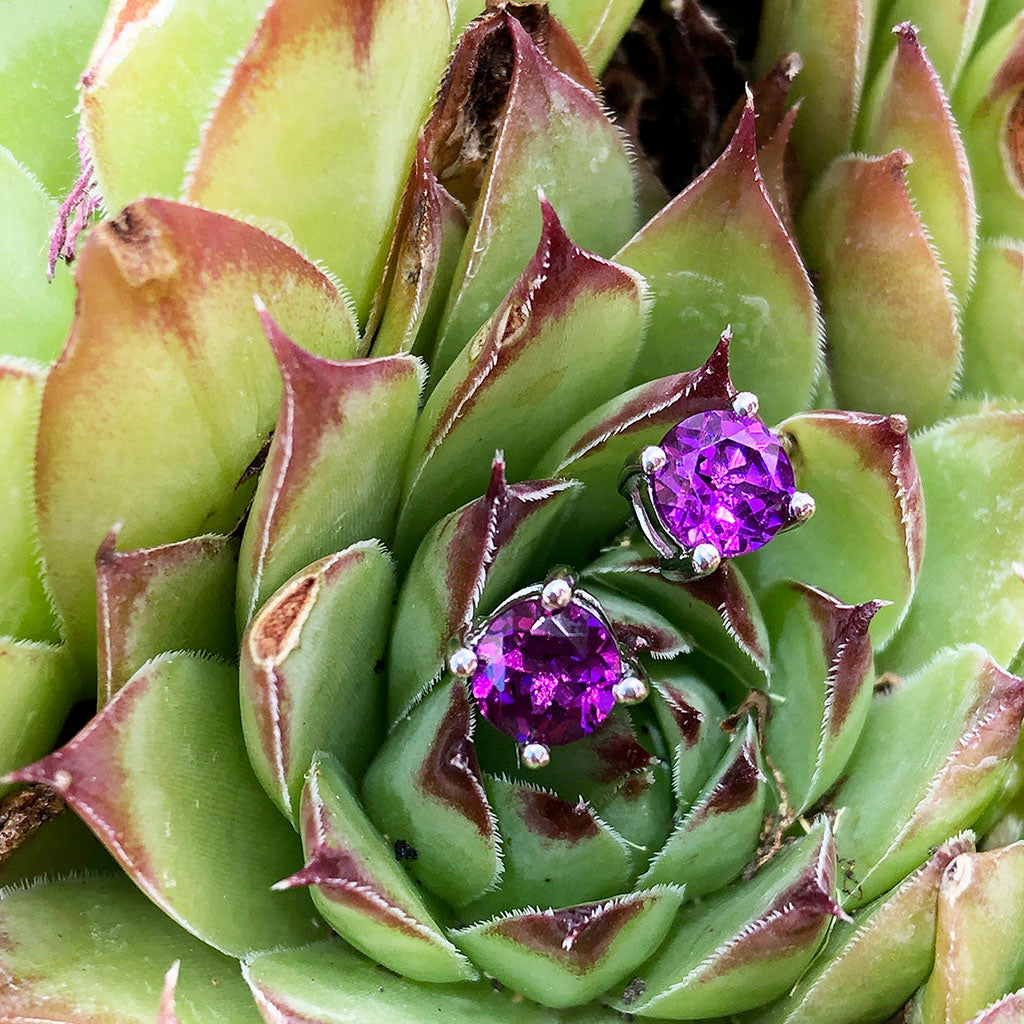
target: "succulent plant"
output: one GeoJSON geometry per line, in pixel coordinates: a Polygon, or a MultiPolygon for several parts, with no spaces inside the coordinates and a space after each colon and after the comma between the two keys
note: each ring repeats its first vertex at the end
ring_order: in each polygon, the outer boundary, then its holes
{"type": "Polygon", "coordinates": [[[758,1024],[1001,1024],[1024,1019],[1024,813],[1021,767],[1024,509],[1024,128],[1024,4],[765,0],[746,98],[714,92],[710,62],[734,60],[725,35],[694,0],[638,10],[637,0],[482,5],[471,0],[124,0],[76,0],[57,20],[39,5],[9,4],[2,161],[0,460],[0,772],[0,1020],[25,1021],[508,1022],[736,1019],[758,1024]],[[818,508],[812,521],[693,579],[668,573],[618,490],[623,465],[686,419],[754,405],[818,508]],[[448,658],[494,612],[547,579],[570,580],[650,688],[646,702],[605,707],[599,723],[531,768],[448,658]],[[672,199],[657,175],[649,119],[661,115],[629,54],[655,23],[675,33],[660,74],[692,95],[701,173],[672,199]],[[598,78],[614,54],[625,103],[610,117],[598,78]],[[76,159],[73,78],[82,65],[76,159]]]}

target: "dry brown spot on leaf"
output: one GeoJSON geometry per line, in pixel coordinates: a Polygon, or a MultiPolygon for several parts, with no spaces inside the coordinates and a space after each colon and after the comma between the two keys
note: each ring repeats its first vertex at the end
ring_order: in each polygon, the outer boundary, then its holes
{"type": "Polygon", "coordinates": [[[0,801],[0,867],[42,826],[65,810],[65,803],[55,791],[43,785],[34,784],[8,793],[0,801]]]}

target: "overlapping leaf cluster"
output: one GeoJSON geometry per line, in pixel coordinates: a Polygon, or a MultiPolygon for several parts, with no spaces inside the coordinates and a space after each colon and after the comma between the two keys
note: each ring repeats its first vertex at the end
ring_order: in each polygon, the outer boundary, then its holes
{"type": "Polygon", "coordinates": [[[1024,448],[1021,244],[1020,111],[1021,4],[767,0],[755,84],[720,158],[675,199],[635,201],[638,160],[602,108],[595,79],[638,5],[597,1],[510,6],[448,5],[440,0],[159,1],[99,10],[84,1],[66,25],[22,13],[9,63],[12,94],[44,93],[54,116],[5,124],[2,341],[14,356],[0,363],[2,769],[60,794],[118,864],[66,814],[40,829],[7,864],[6,878],[32,880],[0,901],[0,1016],[65,1021],[576,1021],[733,1018],[762,1022],[1013,1022],[1024,1012],[1024,851],[1018,756],[1024,685],[1013,671],[1024,634],[1024,448]],[[529,777],[444,668],[450,638],[558,562],[572,562],[650,674],[655,693],[529,777]],[[622,460],[689,414],[727,405],[740,386],[790,441],[800,486],[818,499],[814,523],[692,585],[664,581],[615,490],[622,460]],[[46,238],[56,211],[45,190],[73,193],[63,224],[101,198],[111,218],[90,228],[69,275],[44,285],[46,238]],[[73,189],[58,89],[27,74],[74,63],[98,29],[81,91],[83,174],[73,189]],[[70,707],[95,699],[99,714],[52,754],[70,707]],[[46,883],[42,873],[99,869],[46,883]]]}

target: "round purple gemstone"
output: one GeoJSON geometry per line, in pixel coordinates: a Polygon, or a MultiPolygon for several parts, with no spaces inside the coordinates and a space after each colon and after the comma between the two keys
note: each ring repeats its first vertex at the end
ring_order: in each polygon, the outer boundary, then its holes
{"type": "Polygon", "coordinates": [[[664,467],[650,475],[653,503],[666,527],[677,542],[690,549],[702,543],[710,543],[726,558],[759,549],[789,522],[789,502],[795,488],[792,466],[778,438],[757,418],[740,415],[730,410],[715,410],[691,416],[673,427],[659,444],[668,457],[664,467]]]}
{"type": "Polygon", "coordinates": [[[472,691],[483,716],[496,728],[520,743],[537,742],[555,746],[572,742],[596,730],[616,704],[612,690],[624,673],[616,642],[608,626],[588,608],[574,600],[561,611],[545,611],[538,596],[517,601],[493,617],[474,646],[479,665],[472,678],[472,691]]]}

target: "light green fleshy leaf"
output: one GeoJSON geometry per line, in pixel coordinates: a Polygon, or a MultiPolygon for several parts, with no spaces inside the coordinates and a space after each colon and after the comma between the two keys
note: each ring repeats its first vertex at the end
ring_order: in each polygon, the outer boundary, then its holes
{"type": "Polygon", "coordinates": [[[42,368],[26,362],[0,358],[0,460],[4,482],[0,492],[0,585],[0,633],[43,642],[56,642],[59,638],[58,627],[45,589],[39,559],[39,544],[33,496],[33,463],[42,389],[45,376],[42,368]]]}
{"type": "Polygon", "coordinates": [[[806,525],[777,536],[761,549],[740,559],[744,572],[761,595],[779,581],[794,579],[815,586],[850,604],[879,600],[892,601],[892,606],[878,610],[870,629],[876,647],[884,644],[902,620],[914,592],[924,555],[925,517],[919,476],[903,417],[886,417],[853,412],[821,411],[790,418],[777,428],[790,443],[797,486],[815,497],[817,513],[806,525]]]}
{"type": "Polygon", "coordinates": [[[657,948],[670,929],[683,896],[682,888],[662,886],[607,901],[551,910],[525,909],[453,932],[452,939],[492,977],[542,1004],[556,1008],[578,1005],[592,999],[625,978],[657,948]]]}
{"type": "Polygon", "coordinates": [[[960,383],[964,393],[976,395],[1002,395],[1024,402],[1024,244],[1019,242],[985,241],[980,247],[974,288],[965,312],[963,325],[964,367],[960,383]]]}
{"type": "Polygon", "coordinates": [[[101,542],[117,521],[125,522],[119,540],[125,548],[147,547],[208,533],[233,531],[252,492],[242,481],[276,421],[281,395],[280,375],[251,303],[254,292],[264,296],[277,320],[309,350],[344,360],[354,354],[359,339],[344,301],[325,276],[293,250],[247,224],[189,206],[149,198],[133,205],[117,220],[93,228],[76,261],[78,301],[71,338],[44,387],[36,467],[36,495],[41,545],[55,601],[65,620],[68,639],[87,676],[95,659],[95,615],[94,556],[101,542]]]}
{"type": "Polygon", "coordinates": [[[289,340],[260,303],[260,318],[281,372],[283,391],[281,409],[244,530],[239,566],[236,613],[240,633],[259,607],[290,577],[315,560],[370,537],[390,542],[400,492],[402,475],[417,414],[419,394],[425,371],[419,360],[404,356],[336,362],[308,352],[289,340]]]}
{"type": "MultiPolygon", "coordinates": [[[[49,752],[57,740],[69,712],[78,695],[79,683],[73,660],[65,648],[43,643],[0,637],[0,690],[3,712],[0,722],[0,775],[20,768],[49,752]]],[[[0,794],[8,789],[0,782],[0,794]]]]}
{"type": "Polygon", "coordinates": [[[296,822],[304,775],[316,750],[325,750],[338,758],[348,772],[358,778],[366,768],[383,735],[383,686],[378,669],[385,650],[395,588],[394,566],[379,541],[363,541],[309,565],[284,584],[254,617],[241,642],[240,666],[242,726],[249,757],[258,780],[283,814],[296,822]]]}
{"type": "MultiPolygon", "coordinates": [[[[547,61],[516,17],[505,15],[508,37],[490,39],[485,45],[499,48],[510,66],[506,76],[491,87],[508,89],[485,172],[470,194],[464,194],[439,171],[442,180],[473,213],[431,365],[433,379],[445,373],[499,304],[537,248],[544,221],[534,202],[541,189],[564,220],[566,232],[585,250],[609,257],[635,230],[632,171],[624,138],[607,117],[595,95],[547,61]],[[602,203],[592,202],[595,195],[602,195],[602,203]]],[[[427,129],[428,141],[434,133],[465,133],[466,126],[445,127],[445,116],[465,118],[465,109],[476,106],[470,95],[478,86],[463,64],[472,59],[480,43],[465,40],[453,59],[450,81],[466,92],[462,99],[442,90],[442,102],[427,129]]]]}
{"type": "Polygon", "coordinates": [[[969,834],[952,838],[937,849],[927,862],[889,893],[858,912],[851,921],[837,923],[829,935],[828,943],[787,997],[751,1017],[751,1024],[834,1024],[838,1020],[862,1023],[882,1020],[897,1012],[926,977],[933,963],[935,942],[936,898],[942,876],[954,858],[974,847],[969,834]]]}
{"type": "Polygon", "coordinates": [[[1020,0],[988,0],[985,9],[975,49],[978,50],[988,39],[1021,13],[1020,0]]]}
{"type": "Polygon", "coordinates": [[[762,416],[770,422],[806,408],[820,364],[820,329],[816,299],[801,259],[765,188],[757,163],[753,107],[746,107],[730,145],[712,166],[681,193],[620,250],[615,259],[640,272],[648,279],[655,299],[650,328],[633,380],[638,383],[691,368],[706,359],[710,341],[731,323],[733,339],[730,351],[732,376],[736,386],[758,392],[762,416]],[[774,367],[771,375],[764,372],[766,363],[774,367]]]}
{"type": "Polygon", "coordinates": [[[302,857],[298,839],[261,790],[246,759],[238,711],[236,669],[215,661],[181,653],[162,656],[143,667],[78,735],[57,752],[10,777],[16,781],[38,782],[55,789],[95,832],[135,882],[166,914],[214,948],[235,956],[281,944],[297,944],[317,937],[318,926],[306,893],[272,893],[269,886],[296,868],[302,857]]]}
{"type": "Polygon", "coordinates": [[[380,0],[372,4],[324,4],[316,0],[272,0],[206,124],[186,184],[185,198],[211,209],[241,212],[284,227],[299,246],[338,275],[352,296],[360,322],[365,322],[384,263],[403,185],[413,158],[417,133],[444,69],[450,43],[449,13],[445,0],[380,0]]]}
{"type": "Polygon", "coordinates": [[[313,760],[303,790],[300,828],[307,866],[275,887],[309,886],[313,901],[329,925],[356,948],[382,965],[413,980],[437,983],[476,980],[477,972],[445,936],[410,878],[397,861],[397,852],[385,843],[365,814],[339,761],[321,751],[313,760]]]}
{"type": "Polygon", "coordinates": [[[617,1008],[640,1017],[655,1016],[678,1020],[717,1018],[755,1007],[786,992],[810,963],[832,919],[839,911],[835,901],[835,851],[828,823],[819,823],[805,836],[790,845],[753,876],[683,909],[668,941],[628,987],[612,994],[617,1008]]]}
{"type": "Polygon", "coordinates": [[[487,480],[487,457],[510,441],[507,457],[510,476],[523,478],[558,435],[590,409],[621,391],[633,366],[644,328],[647,289],[639,275],[581,250],[566,236],[551,205],[543,202],[544,231],[536,253],[494,315],[455,360],[426,403],[413,438],[396,541],[399,562],[407,562],[426,531],[441,516],[484,491],[487,480]]]}
{"type": "Polygon", "coordinates": [[[928,537],[920,579],[907,619],[889,649],[879,658],[880,669],[904,673],[922,665],[935,650],[947,644],[976,643],[986,648],[1000,664],[1007,665],[1024,640],[1024,581],[1017,561],[1024,550],[1024,519],[1017,513],[1024,504],[1024,412],[992,412],[966,416],[941,424],[914,439],[914,445],[927,511],[928,537]]]}
{"type": "Polygon", "coordinates": [[[115,1021],[119,1024],[256,1024],[260,1019],[233,960],[220,955],[180,929],[122,877],[86,876],[4,890],[0,894],[0,926],[6,939],[0,960],[5,985],[0,990],[0,1016],[7,1020],[45,1021],[49,1024],[80,1024],[84,1021],[115,1021]],[[178,964],[168,983],[165,974],[178,964]]]}
{"type": "Polygon", "coordinates": [[[781,774],[789,801],[796,812],[803,812],[833,787],[845,768],[860,735],[870,705],[875,677],[868,627],[881,602],[851,606],[843,604],[827,593],[801,584],[782,584],[763,601],[774,650],[770,689],[774,704],[767,726],[767,757],[781,774]]]}
{"type": "Polygon", "coordinates": [[[840,857],[852,863],[847,906],[858,906],[885,892],[927,858],[929,849],[957,830],[972,826],[1001,791],[1018,743],[1024,706],[1024,681],[1007,674],[977,645],[944,650],[915,675],[896,682],[891,692],[876,695],[843,783],[830,803],[837,810],[836,841],[840,857]]]}
{"type": "Polygon", "coordinates": [[[405,841],[417,849],[418,857],[409,866],[426,887],[455,907],[479,897],[500,878],[501,864],[497,827],[486,796],[473,744],[474,714],[462,680],[453,679],[437,686],[392,729],[363,780],[363,795],[371,819],[390,842],[405,841]]]}
{"type": "Polygon", "coordinates": [[[499,1024],[621,1024],[621,1018],[614,1012],[592,1007],[556,1012],[517,997],[514,993],[498,991],[490,982],[436,986],[420,984],[382,971],[373,963],[351,952],[340,942],[325,942],[299,949],[287,950],[258,956],[243,965],[243,972],[262,1011],[280,1024],[425,1024],[481,1024],[482,1020],[499,1024]]]}
{"type": "Polygon", "coordinates": [[[1006,848],[961,856],[943,874],[938,900],[936,953],[933,972],[919,998],[921,1020],[927,1024],[962,1024],[1024,981],[1024,951],[1019,940],[1024,928],[1024,842],[1006,848]]]}
{"type": "Polygon", "coordinates": [[[733,881],[752,858],[760,837],[769,786],[762,763],[755,724],[748,719],[746,728],[739,731],[725,756],[637,885],[640,889],[662,883],[683,884],[688,899],[696,899],[733,881]]]}
{"type": "MultiPolygon", "coordinates": [[[[57,207],[38,182],[9,150],[0,145],[0,206],[4,211],[5,228],[0,240],[0,264],[5,268],[0,283],[0,352],[48,362],[57,356],[66,337],[74,308],[74,290],[71,275],[62,269],[50,283],[46,278],[49,235],[57,216],[57,207]]],[[[6,46],[8,23],[0,47],[6,46]]],[[[8,94],[5,104],[13,102],[8,94]]],[[[22,6],[7,4],[17,10],[22,6]]]]}

